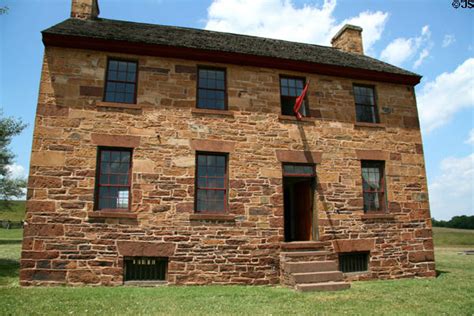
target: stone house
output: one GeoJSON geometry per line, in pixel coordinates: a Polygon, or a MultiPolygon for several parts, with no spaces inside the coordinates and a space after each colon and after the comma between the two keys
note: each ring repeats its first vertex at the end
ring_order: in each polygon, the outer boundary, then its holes
{"type": "Polygon", "coordinates": [[[72,17],[42,32],[45,49],[34,134],[27,198],[27,213],[21,261],[20,285],[112,285],[154,283],[181,284],[284,284],[302,290],[324,290],[348,288],[350,280],[385,279],[435,276],[432,235],[423,152],[414,89],[421,76],[363,55],[362,28],[346,25],[334,36],[331,47],[194,29],[100,19],[97,0],[72,0],[72,17]],[[309,88],[298,121],[292,112],[295,99],[309,81],[309,88]]]}

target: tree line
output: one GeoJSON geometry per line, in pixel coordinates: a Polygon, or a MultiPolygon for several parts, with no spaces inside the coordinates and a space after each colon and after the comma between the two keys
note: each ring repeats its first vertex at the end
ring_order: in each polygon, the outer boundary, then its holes
{"type": "Polygon", "coordinates": [[[460,216],[456,216],[452,217],[449,221],[439,220],[432,218],[432,223],[434,227],[444,227],[453,228],[470,229],[474,229],[474,216],[469,216],[464,215],[460,216]]]}

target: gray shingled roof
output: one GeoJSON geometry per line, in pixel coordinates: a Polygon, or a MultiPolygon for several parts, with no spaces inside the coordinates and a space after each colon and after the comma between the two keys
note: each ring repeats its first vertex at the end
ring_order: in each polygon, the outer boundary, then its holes
{"type": "Polygon", "coordinates": [[[114,40],[198,49],[263,56],[323,64],[363,69],[381,72],[419,77],[419,75],[391,65],[370,57],[353,53],[344,52],[331,47],[308,44],[251,36],[220,32],[180,27],[130,22],[99,18],[94,20],[68,19],[54,26],[43,31],[43,34],[50,34],[72,36],[110,40],[114,40]]]}

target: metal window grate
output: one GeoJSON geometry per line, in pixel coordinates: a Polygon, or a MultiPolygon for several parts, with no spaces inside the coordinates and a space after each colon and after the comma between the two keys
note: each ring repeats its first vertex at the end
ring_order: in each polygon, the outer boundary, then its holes
{"type": "Polygon", "coordinates": [[[168,258],[160,257],[131,257],[124,259],[124,281],[162,281],[166,280],[168,262],[168,258]]]}
{"type": "Polygon", "coordinates": [[[344,253],[339,255],[339,268],[343,273],[358,272],[368,271],[369,252],[364,252],[362,253],[344,253]]]}

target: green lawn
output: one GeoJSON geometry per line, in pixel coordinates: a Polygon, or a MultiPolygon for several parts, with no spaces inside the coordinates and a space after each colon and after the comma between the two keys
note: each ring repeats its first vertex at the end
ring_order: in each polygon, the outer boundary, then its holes
{"type": "Polygon", "coordinates": [[[20,221],[24,220],[25,214],[25,201],[11,201],[7,203],[7,202],[0,200],[0,220],[20,221]]]}
{"type": "Polygon", "coordinates": [[[21,230],[0,231],[0,315],[37,315],[88,314],[104,315],[185,314],[199,315],[214,314],[308,314],[397,314],[401,315],[412,314],[431,315],[435,314],[472,315],[474,311],[474,256],[458,255],[462,245],[467,249],[474,249],[474,231],[463,231],[444,229],[435,229],[435,243],[442,246],[436,248],[437,269],[441,274],[435,279],[416,279],[385,281],[353,282],[350,290],[338,292],[310,293],[300,293],[282,287],[240,286],[165,287],[151,288],[121,287],[112,288],[98,287],[82,287],[78,288],[62,287],[48,288],[42,287],[20,288],[17,283],[20,249],[21,230]],[[448,237],[452,233],[456,237],[448,237]]]}
{"type": "Polygon", "coordinates": [[[436,247],[460,247],[462,248],[472,246],[474,245],[474,230],[460,229],[435,227],[433,228],[434,242],[436,247]]]}

